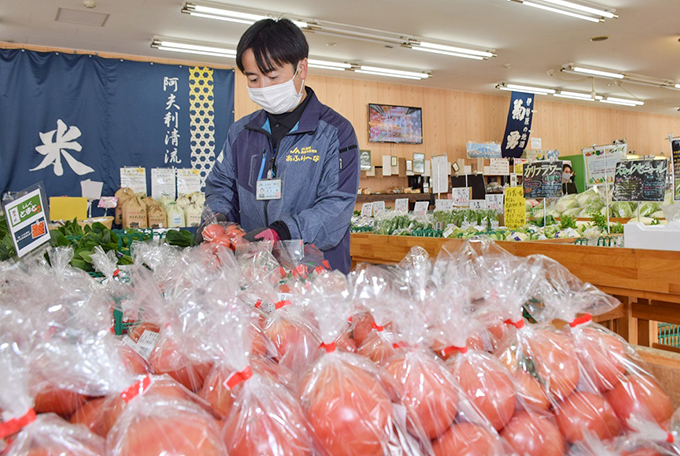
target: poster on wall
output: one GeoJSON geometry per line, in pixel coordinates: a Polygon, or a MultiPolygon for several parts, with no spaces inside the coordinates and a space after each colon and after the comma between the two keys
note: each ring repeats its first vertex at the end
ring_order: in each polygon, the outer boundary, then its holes
{"type": "Polygon", "coordinates": [[[467,157],[472,159],[477,158],[502,158],[501,149],[501,144],[493,143],[478,143],[468,142],[466,145],[466,153],[467,157]]]}
{"type": "Polygon", "coordinates": [[[614,190],[613,201],[664,202],[666,178],[668,169],[668,162],[666,159],[660,160],[649,159],[647,160],[624,160],[618,163],[615,171],[614,190]]]}
{"type": "Polygon", "coordinates": [[[619,162],[624,159],[627,153],[627,144],[614,144],[590,147],[582,149],[586,174],[585,181],[587,186],[591,186],[604,183],[613,183],[616,167],[619,162]]]}
{"type": "Polygon", "coordinates": [[[102,195],[112,196],[120,185],[120,168],[177,168],[198,169],[203,183],[226,138],[227,130],[233,122],[234,71],[182,65],[173,65],[103,58],[91,55],[12,50],[0,50],[0,93],[5,94],[0,111],[0,147],[4,162],[12,166],[0,166],[0,193],[18,191],[38,181],[43,181],[47,195],[80,196],[80,182],[88,179],[104,183],[102,195]],[[21,78],[9,75],[22,74],[21,78]]]}
{"type": "Polygon", "coordinates": [[[360,150],[360,170],[365,171],[370,170],[372,167],[371,156],[371,151],[369,150],[360,150]]]}

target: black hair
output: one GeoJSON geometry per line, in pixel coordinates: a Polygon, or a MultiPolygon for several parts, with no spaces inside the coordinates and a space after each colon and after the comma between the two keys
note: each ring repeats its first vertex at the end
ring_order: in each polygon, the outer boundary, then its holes
{"type": "Polygon", "coordinates": [[[569,164],[564,164],[563,166],[563,170],[564,170],[568,167],[571,172],[573,172],[573,169],[571,165],[569,164]]]}
{"type": "Polygon", "coordinates": [[[300,61],[308,57],[309,47],[306,39],[300,28],[288,19],[263,19],[250,26],[242,36],[237,47],[236,63],[240,71],[244,72],[242,60],[243,53],[249,49],[253,52],[259,70],[264,74],[273,71],[275,66],[280,66],[289,63],[295,66],[300,61]]]}

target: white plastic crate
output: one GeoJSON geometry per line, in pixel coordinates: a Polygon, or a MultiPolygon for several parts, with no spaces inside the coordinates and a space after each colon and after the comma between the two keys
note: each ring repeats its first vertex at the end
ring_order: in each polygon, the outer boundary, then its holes
{"type": "Polygon", "coordinates": [[[680,222],[676,221],[663,225],[655,225],[647,226],[637,222],[630,222],[624,225],[624,247],[631,248],[680,251],[680,222]]]}

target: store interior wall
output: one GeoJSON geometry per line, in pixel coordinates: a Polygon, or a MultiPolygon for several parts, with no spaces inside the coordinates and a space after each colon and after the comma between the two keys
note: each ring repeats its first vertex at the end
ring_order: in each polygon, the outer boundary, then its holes
{"type": "MultiPolygon", "coordinates": [[[[510,97],[502,95],[494,96],[440,89],[423,88],[411,85],[389,84],[370,81],[310,75],[306,83],[314,89],[321,102],[328,105],[350,120],[357,133],[360,148],[371,150],[373,166],[380,166],[382,155],[391,155],[411,159],[413,153],[425,153],[427,158],[447,152],[450,162],[465,157],[465,146],[468,141],[480,142],[501,141],[507,119],[510,97]],[[392,104],[419,107],[423,108],[424,143],[419,145],[368,143],[368,103],[392,104]]],[[[561,156],[580,154],[582,148],[594,145],[608,144],[617,139],[626,139],[630,149],[641,155],[670,155],[670,147],[667,138],[669,134],[680,135],[680,117],[636,112],[632,110],[615,109],[548,101],[537,95],[531,136],[542,140],[542,150],[559,150],[561,156]]],[[[245,77],[236,70],[235,87],[235,120],[259,108],[248,97],[245,77]]]]}

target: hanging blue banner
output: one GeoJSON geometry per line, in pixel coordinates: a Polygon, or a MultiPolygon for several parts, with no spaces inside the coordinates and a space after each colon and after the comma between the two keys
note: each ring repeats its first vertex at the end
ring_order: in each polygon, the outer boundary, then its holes
{"type": "Polygon", "coordinates": [[[512,92],[511,102],[508,114],[508,118],[502,144],[502,157],[520,158],[528,143],[531,129],[533,103],[534,99],[534,95],[529,93],[516,92],[512,92]]]}
{"type": "Polygon", "coordinates": [[[88,180],[104,182],[102,195],[113,195],[120,185],[119,169],[123,167],[146,167],[148,171],[154,167],[199,169],[203,182],[225,140],[228,128],[233,122],[234,98],[234,71],[103,58],[95,56],[21,50],[0,50],[0,152],[2,159],[0,170],[0,193],[21,190],[37,182],[43,181],[48,196],[81,196],[81,181],[88,180]]]}

